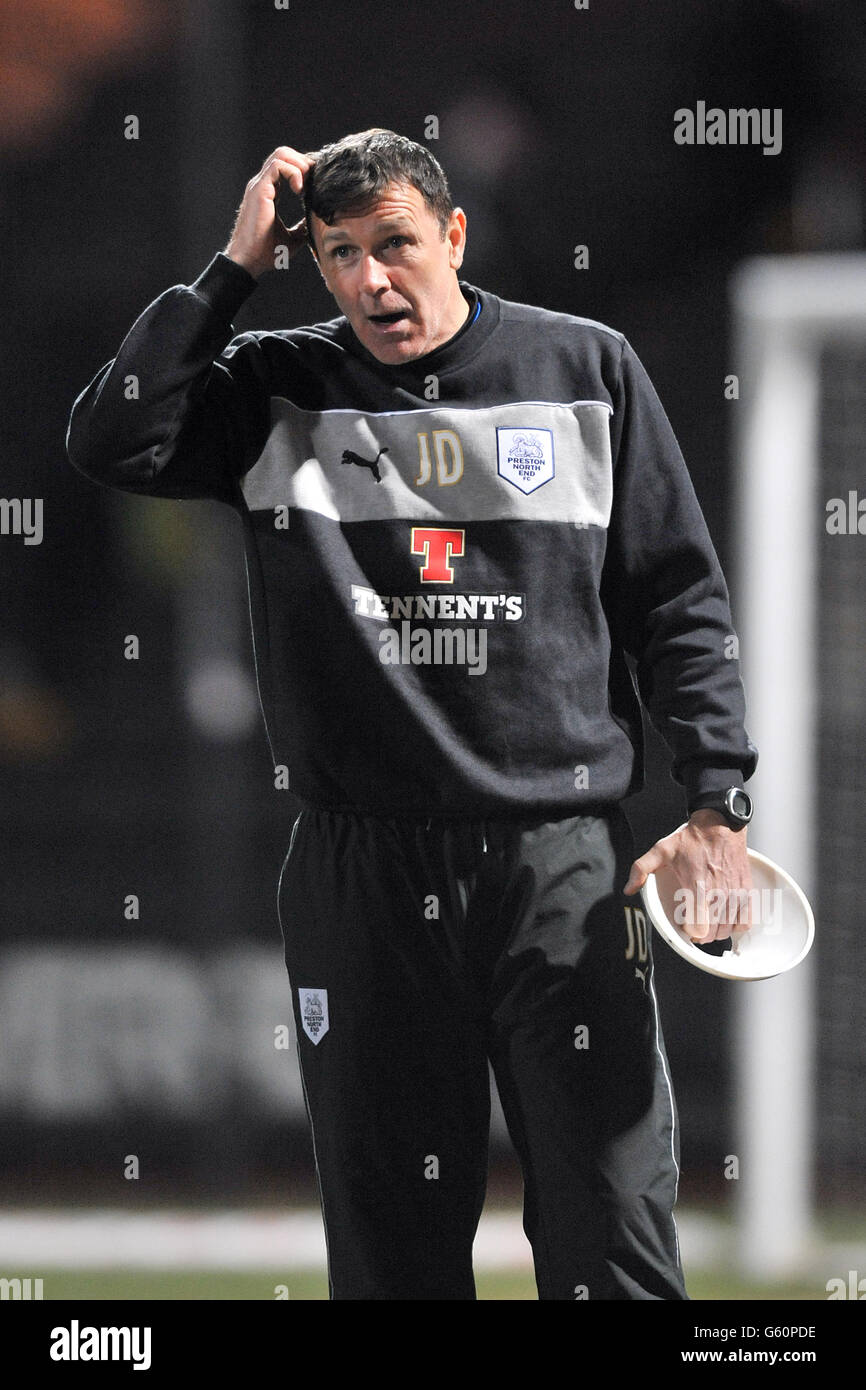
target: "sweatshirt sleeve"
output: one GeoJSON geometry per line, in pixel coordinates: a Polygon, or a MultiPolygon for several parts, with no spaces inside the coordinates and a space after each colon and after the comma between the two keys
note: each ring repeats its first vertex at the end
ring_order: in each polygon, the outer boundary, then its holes
{"type": "Polygon", "coordinates": [[[102,367],[73,403],[66,438],[67,454],[74,467],[97,483],[130,492],[173,498],[214,498],[234,504],[238,493],[236,479],[251,467],[264,445],[269,427],[269,395],[266,367],[256,333],[233,336],[231,318],[256,287],[257,281],[241,266],[219,252],[192,285],[177,285],[165,291],[140,315],[125,337],[115,358],[102,367]]]}
{"type": "Polygon", "coordinates": [[[689,807],[696,796],[740,784],[754,773],[758,754],[745,729],[745,697],[736,650],[727,586],[683,457],[663,408],[643,366],[629,343],[624,339],[611,424],[613,467],[613,503],[601,589],[612,635],[635,660],[639,692],[651,719],[673,752],[672,777],[684,787],[689,807]]]}

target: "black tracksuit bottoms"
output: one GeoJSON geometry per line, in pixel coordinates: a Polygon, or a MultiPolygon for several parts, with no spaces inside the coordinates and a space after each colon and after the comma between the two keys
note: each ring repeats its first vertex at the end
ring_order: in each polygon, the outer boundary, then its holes
{"type": "Polygon", "coordinates": [[[305,808],[296,820],[279,883],[278,902],[326,1237],[331,1300],[474,1300],[473,1241],[485,1198],[490,1116],[489,1061],[524,1181],[524,1229],[531,1245],[539,1300],[686,1300],[674,1217],[680,1155],[676,1111],[653,985],[650,932],[638,899],[621,894],[635,853],[630,824],[617,806],[559,820],[412,821],[305,808]]]}

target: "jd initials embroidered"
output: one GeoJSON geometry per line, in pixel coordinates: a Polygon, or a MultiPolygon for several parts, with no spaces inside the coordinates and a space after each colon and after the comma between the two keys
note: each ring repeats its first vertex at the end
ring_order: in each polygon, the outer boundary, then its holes
{"type": "Polygon", "coordinates": [[[555,473],[554,464],[553,434],[551,430],[540,428],[515,428],[497,427],[498,473],[525,494],[529,494],[552,479],[555,473]]]}
{"type": "Polygon", "coordinates": [[[315,1046],[328,1031],[329,1025],[327,989],[300,988],[299,995],[303,1030],[315,1046]]]}

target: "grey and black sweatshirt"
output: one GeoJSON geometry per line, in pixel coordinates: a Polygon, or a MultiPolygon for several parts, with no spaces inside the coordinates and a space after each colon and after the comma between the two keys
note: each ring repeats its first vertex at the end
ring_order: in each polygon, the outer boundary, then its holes
{"type": "Polygon", "coordinates": [[[691,799],[749,779],[758,755],[744,728],[745,700],[737,659],[729,655],[732,623],[726,583],[672,428],[639,358],[622,334],[594,321],[513,302],[459,281],[471,312],[456,336],[423,357],[395,366],[382,364],[361,344],[344,317],[290,330],[235,333],[231,320],[258,282],[236,263],[219,253],[192,285],[166,289],[135,321],[114,359],[103,366],[73,404],[67,437],[68,458],[89,479],[130,492],[170,498],[217,498],[241,516],[258,686],[272,759],[302,803],[387,817],[561,818],[607,807],[645,784],[639,698],[623,652],[633,655],[639,695],[673,753],[672,774],[691,799]]]}

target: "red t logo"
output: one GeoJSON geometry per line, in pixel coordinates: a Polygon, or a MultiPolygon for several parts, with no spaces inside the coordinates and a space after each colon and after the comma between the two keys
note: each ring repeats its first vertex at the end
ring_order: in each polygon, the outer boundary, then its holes
{"type": "Polygon", "coordinates": [[[464,530],[420,527],[413,527],[411,534],[411,554],[425,555],[425,564],[419,568],[421,582],[439,582],[454,583],[454,572],[449,562],[452,555],[460,556],[464,555],[464,530]]]}

